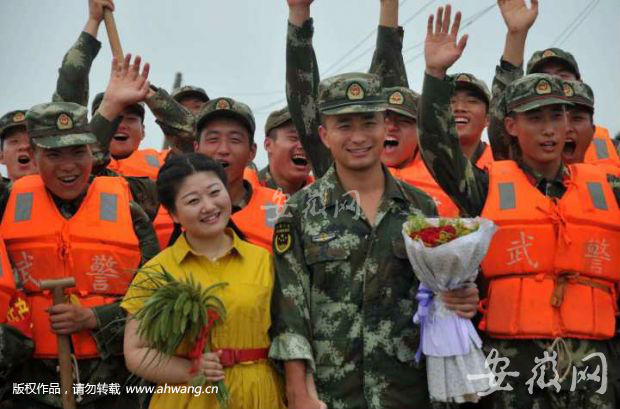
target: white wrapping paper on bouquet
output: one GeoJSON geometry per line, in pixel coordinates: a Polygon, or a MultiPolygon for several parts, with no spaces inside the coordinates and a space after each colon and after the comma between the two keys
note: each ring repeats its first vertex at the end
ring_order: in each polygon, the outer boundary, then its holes
{"type": "MultiPolygon", "coordinates": [[[[403,233],[408,257],[415,273],[421,284],[417,295],[418,309],[414,317],[414,323],[421,325],[421,342],[419,354],[425,354],[429,393],[432,400],[437,401],[459,403],[478,400],[478,393],[489,389],[488,379],[469,380],[467,375],[488,374],[490,369],[485,368],[485,357],[481,350],[482,342],[470,320],[459,317],[445,307],[438,294],[447,291],[464,287],[474,282],[477,276],[479,266],[486,254],[491,240],[497,228],[490,220],[479,218],[473,219],[459,219],[468,227],[479,224],[478,230],[433,248],[425,246],[421,241],[411,239],[408,234],[407,223],[403,224],[403,233]]],[[[427,222],[434,226],[439,226],[439,219],[428,218],[427,222]]]]}

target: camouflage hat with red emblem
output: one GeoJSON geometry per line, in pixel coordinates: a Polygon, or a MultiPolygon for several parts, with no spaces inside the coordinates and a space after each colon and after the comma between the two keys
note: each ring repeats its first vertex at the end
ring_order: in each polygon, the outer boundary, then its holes
{"type": "Polygon", "coordinates": [[[594,114],[594,105],[595,103],[593,89],[587,84],[580,81],[571,81],[565,80],[563,83],[563,88],[566,98],[577,107],[585,108],[594,114]]]}
{"type": "Polygon", "coordinates": [[[321,114],[326,115],[337,115],[376,112],[381,112],[386,110],[386,104],[383,96],[381,84],[381,79],[378,75],[362,73],[347,73],[328,78],[320,82],[318,93],[318,104],[321,114]]]}
{"type": "Polygon", "coordinates": [[[26,110],[15,110],[7,113],[0,118],[0,139],[4,139],[5,134],[9,129],[13,129],[19,127],[26,128],[26,110]]]}
{"type": "Polygon", "coordinates": [[[557,48],[549,48],[544,50],[536,51],[528,61],[526,73],[528,74],[541,73],[545,64],[549,62],[554,61],[566,66],[569,70],[575,74],[577,79],[581,79],[579,68],[576,60],[572,54],[564,50],[557,48]]]}
{"type": "Polygon", "coordinates": [[[60,148],[72,146],[87,145],[97,142],[95,135],[90,131],[88,120],[88,110],[83,106],[75,103],[65,102],[54,102],[52,103],[39,104],[33,107],[26,113],[26,124],[29,135],[33,144],[44,149],[60,148]]]}
{"type": "Polygon", "coordinates": [[[255,120],[252,112],[249,106],[243,103],[230,98],[215,98],[206,103],[196,117],[196,136],[199,137],[202,130],[207,122],[216,118],[231,118],[237,120],[249,131],[249,135],[252,143],[255,130],[255,120]]]}
{"type": "Polygon", "coordinates": [[[491,94],[488,87],[485,82],[479,79],[472,74],[468,73],[458,73],[450,76],[453,81],[454,81],[456,90],[463,89],[467,89],[472,91],[476,94],[488,105],[490,104],[491,94]]]}
{"type": "Polygon", "coordinates": [[[387,103],[387,111],[394,112],[398,114],[406,116],[417,121],[418,107],[420,95],[411,89],[403,87],[390,87],[383,90],[384,99],[387,103]]]}
{"type": "Polygon", "coordinates": [[[185,85],[187,86],[182,86],[174,89],[171,94],[172,98],[179,102],[184,98],[189,97],[195,97],[204,102],[208,102],[209,98],[206,92],[203,88],[189,85],[185,85]]]}
{"type": "Polygon", "coordinates": [[[521,113],[536,109],[550,105],[573,105],[566,97],[564,89],[564,82],[557,77],[546,74],[530,74],[519,79],[509,84],[505,91],[506,114],[513,112],[521,113]]]}

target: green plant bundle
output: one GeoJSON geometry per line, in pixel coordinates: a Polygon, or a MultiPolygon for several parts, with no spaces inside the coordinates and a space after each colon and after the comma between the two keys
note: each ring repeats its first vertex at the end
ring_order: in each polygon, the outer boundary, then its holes
{"type": "MultiPolygon", "coordinates": [[[[223,282],[214,284],[205,288],[197,281],[190,272],[186,278],[177,279],[162,266],[158,268],[140,271],[146,276],[145,280],[131,285],[146,292],[146,300],[143,306],[134,316],[138,321],[138,333],[151,347],[162,354],[159,358],[175,355],[181,343],[186,340],[191,346],[199,342],[199,336],[204,327],[209,325],[210,315],[217,314],[219,323],[226,318],[226,309],[221,299],[213,293],[228,284],[223,282]]],[[[217,382],[218,392],[217,397],[221,407],[226,409],[229,395],[224,382],[217,382]]],[[[194,385],[203,385],[205,381],[204,376],[199,375],[190,382],[194,385]]],[[[205,345],[204,352],[209,352],[208,341],[205,345]]]]}

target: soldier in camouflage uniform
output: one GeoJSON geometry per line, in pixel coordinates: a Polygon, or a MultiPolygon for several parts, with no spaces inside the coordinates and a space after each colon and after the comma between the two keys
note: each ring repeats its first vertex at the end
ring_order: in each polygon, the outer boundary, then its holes
{"type": "MultiPolygon", "coordinates": [[[[453,82],[446,74],[447,69],[459,58],[466,44],[464,39],[457,43],[458,22],[450,29],[449,10],[445,19],[441,8],[438,13],[436,29],[433,31],[433,20],[429,22],[425,53],[426,59],[426,71],[420,107],[420,146],[425,163],[437,181],[467,215],[473,217],[481,214],[486,202],[489,189],[489,174],[473,166],[462,153],[456,132],[454,119],[450,106],[450,96],[454,87],[453,82]]],[[[502,367],[502,372],[519,371],[521,376],[505,379],[515,390],[498,392],[491,395],[493,408],[566,408],[570,407],[589,408],[616,408],[611,386],[604,394],[595,393],[601,383],[585,382],[578,383],[574,392],[569,392],[571,385],[571,376],[561,382],[561,392],[536,387],[531,395],[524,383],[531,377],[536,358],[543,358],[543,353],[553,347],[553,340],[515,339],[502,339],[486,337],[485,350],[497,349],[501,357],[510,358],[510,367],[502,367]]],[[[541,102],[532,109],[548,104],[557,111],[558,104],[567,104],[561,80],[544,74],[536,74],[512,83],[505,92],[506,101],[515,108],[537,99],[542,101],[536,87],[542,79],[551,87],[548,100],[541,102]]],[[[557,171],[544,173],[525,163],[515,137],[511,156],[538,190],[549,197],[561,198],[566,191],[571,176],[568,168],[560,162],[560,167],[557,171]]],[[[594,352],[602,352],[607,360],[609,386],[618,380],[618,354],[611,340],[591,340],[568,338],[563,340],[572,363],[577,370],[583,370],[586,365],[581,359],[594,352]]],[[[609,182],[618,202],[620,202],[620,179],[608,175],[609,182]]],[[[550,379],[548,369],[546,381],[550,379]]]]}
{"type": "MultiPolygon", "coordinates": [[[[83,359],[78,362],[79,381],[84,384],[111,383],[125,384],[129,378],[122,355],[124,314],[117,302],[89,309],[66,303],[54,308],[54,313],[50,308],[50,315],[70,313],[70,318],[65,318],[68,334],[90,327],[100,354],[100,359],[83,359]],[[61,312],[57,307],[63,307],[66,312],[61,312]]],[[[48,394],[12,394],[11,388],[14,383],[58,383],[57,360],[31,359],[34,342],[9,324],[1,324],[0,329],[0,376],[2,387],[0,393],[1,408],[21,408],[19,409],[62,407],[60,396],[48,394]]],[[[27,114],[28,131],[32,135],[39,133],[47,135],[32,138],[36,161],[42,161],[42,151],[50,149],[72,149],[95,142],[96,138],[87,128],[87,109],[73,103],[56,102],[33,107],[27,114]],[[69,118],[62,128],[75,129],[75,133],[47,136],[57,128],[61,117],[69,118]]],[[[138,238],[142,264],[158,253],[159,247],[151,224],[144,210],[132,200],[130,207],[133,229],[138,238]]],[[[139,406],[142,397],[138,395],[107,395],[100,392],[93,394],[85,394],[78,406],[85,408],[110,408],[139,406]]],[[[59,211],[66,219],[72,218],[80,208],[85,196],[83,192],[71,199],[62,199],[49,190],[59,211]]],[[[0,214],[4,214],[12,188],[4,184],[0,188],[0,214]]],[[[87,147],[88,161],[83,163],[87,167],[92,166],[92,158],[87,147]]],[[[92,177],[85,181],[84,190],[91,183],[92,177]]]]}
{"type": "Polygon", "coordinates": [[[16,110],[7,113],[0,118],[0,164],[5,165],[7,169],[8,179],[4,178],[4,182],[14,181],[23,176],[36,173],[37,170],[31,154],[29,137],[26,129],[25,110],[16,110]]]}
{"type": "MultiPolygon", "coordinates": [[[[505,106],[505,102],[502,97],[507,85],[523,76],[524,53],[527,36],[538,15],[538,1],[532,1],[530,9],[526,5],[525,0],[498,0],[498,4],[507,28],[505,47],[493,81],[489,129],[489,137],[495,160],[507,159],[509,155],[509,138],[503,125],[505,106]]],[[[545,73],[557,76],[565,80],[578,81],[582,80],[577,61],[571,53],[558,48],[548,48],[548,49],[536,51],[527,63],[526,74],[539,73],[545,73]]]]}
{"type": "MultiPolygon", "coordinates": [[[[99,26],[103,18],[103,7],[113,8],[114,4],[111,0],[89,0],[89,16],[85,27],[75,44],[68,50],[63,59],[59,72],[56,89],[51,99],[55,102],[73,102],[84,106],[88,106],[89,94],[89,75],[92,64],[100,49],[101,43],[96,39],[99,26]]],[[[92,118],[90,124],[91,130],[97,137],[97,142],[92,147],[94,161],[93,168],[93,175],[100,176],[118,176],[117,173],[107,168],[110,161],[110,153],[108,147],[121,121],[121,116],[103,116],[97,110],[102,100],[103,94],[98,94],[93,100],[92,118]]],[[[159,204],[156,191],[155,183],[146,177],[124,177],[128,182],[133,198],[146,212],[151,220],[155,218],[159,204]]],[[[129,104],[134,106],[143,119],[144,113],[144,108],[138,104],[129,104]]]]}
{"type": "Polygon", "coordinates": [[[296,130],[292,122],[288,107],[270,113],[266,121],[264,147],[267,153],[269,162],[258,174],[259,183],[263,186],[276,190],[280,189],[284,194],[291,195],[313,181],[309,178],[310,166],[296,130]]]}
{"type": "MultiPolygon", "coordinates": [[[[290,6],[300,3],[309,11],[296,21],[289,20],[286,47],[286,89],[288,105],[293,122],[299,134],[303,147],[311,162],[314,176],[321,177],[328,169],[332,161],[329,150],[321,143],[318,133],[320,118],[316,102],[318,86],[320,81],[318,65],[312,44],[313,30],[313,21],[310,17],[309,9],[311,1],[304,0],[300,2],[290,0],[290,6]]],[[[398,24],[398,0],[382,0],[381,5],[381,12],[377,35],[377,44],[369,72],[380,75],[383,87],[407,86],[407,78],[402,55],[402,42],[404,31],[398,24]]]]}
{"type": "MultiPolygon", "coordinates": [[[[284,363],[290,408],[319,407],[319,403],[309,396],[305,376],[307,370],[314,374],[319,397],[331,408],[423,408],[429,405],[425,369],[413,363],[420,330],[410,322],[416,307],[415,295],[418,283],[407,259],[401,232],[402,225],[409,215],[418,212],[429,216],[437,214],[431,199],[421,191],[394,179],[380,161],[384,134],[383,101],[379,76],[353,72],[323,80],[319,89],[319,108],[323,117],[321,139],[330,149],[335,161],[324,176],[291,197],[276,225],[273,241],[277,279],[272,302],[273,316],[271,358],[284,363]]],[[[469,307],[474,311],[475,296],[469,307]]]]}

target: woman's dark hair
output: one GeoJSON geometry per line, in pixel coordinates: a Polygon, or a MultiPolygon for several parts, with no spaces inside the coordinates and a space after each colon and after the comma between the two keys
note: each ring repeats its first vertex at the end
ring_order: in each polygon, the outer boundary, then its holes
{"type": "MultiPolygon", "coordinates": [[[[220,163],[203,154],[194,152],[175,155],[169,155],[164,164],[159,170],[156,183],[158,196],[161,205],[171,213],[176,212],[175,199],[182,184],[187,177],[200,172],[214,172],[226,187],[227,185],[227,175],[220,163]]],[[[173,244],[182,232],[181,226],[175,223],[175,228],[168,245],[173,244]]],[[[243,240],[244,236],[230,219],[228,224],[243,240]]]]}

